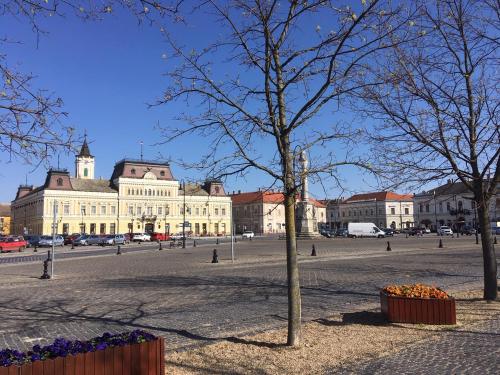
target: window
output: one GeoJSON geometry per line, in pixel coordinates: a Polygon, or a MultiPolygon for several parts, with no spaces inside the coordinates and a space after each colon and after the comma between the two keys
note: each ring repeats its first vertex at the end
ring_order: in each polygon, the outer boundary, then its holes
{"type": "Polygon", "coordinates": [[[111,206],[110,209],[111,213],[110,211],[111,215],[115,215],[116,213],[116,206],[111,206]]]}
{"type": "Polygon", "coordinates": [[[422,214],[423,210],[423,204],[419,204],[419,212],[421,212],[422,214]]]}
{"type": "MultiPolygon", "coordinates": [[[[226,214],[226,209],[224,208],[222,208],[221,213],[222,216],[225,216],[226,214]]],[[[278,215],[280,213],[278,210],[278,215]]]]}
{"type": "Polygon", "coordinates": [[[153,208],[151,207],[147,207],[147,215],[152,215],[153,213],[153,208]]]}
{"type": "Polygon", "coordinates": [[[370,215],[374,216],[373,215],[373,209],[370,210],[370,215]]]}
{"type": "Polygon", "coordinates": [[[116,228],[115,223],[111,223],[110,226],[110,234],[115,234],[116,232],[116,228]]]}
{"type": "Polygon", "coordinates": [[[207,209],[205,208],[203,208],[203,215],[206,215],[207,213],[207,209]]]}
{"type": "Polygon", "coordinates": [[[169,215],[169,206],[167,206],[169,205],[165,206],[165,215],[169,215]]]}
{"type": "Polygon", "coordinates": [[[215,193],[218,194],[220,193],[220,187],[216,186],[215,189],[215,193]]]}
{"type": "Polygon", "coordinates": [[[136,210],[137,215],[141,215],[142,213],[142,207],[140,206],[138,206],[136,210]]]}
{"type": "Polygon", "coordinates": [[[407,207],[404,208],[405,215],[409,215],[409,208],[407,207]]]}
{"type": "Polygon", "coordinates": [[[133,206],[129,206],[128,209],[128,213],[129,215],[133,215],[134,213],[133,206]]]}
{"type": "Polygon", "coordinates": [[[458,210],[462,211],[461,210],[463,209],[463,205],[462,201],[458,201],[458,210]]]}
{"type": "Polygon", "coordinates": [[[84,168],[84,177],[88,177],[88,168],[84,168]]]}
{"type": "Polygon", "coordinates": [[[63,186],[63,180],[62,178],[58,178],[57,181],[57,186],[63,186]]]}
{"type": "Polygon", "coordinates": [[[195,209],[195,213],[198,217],[200,213],[200,212],[199,208],[197,208],[195,209]]]}
{"type": "MultiPolygon", "coordinates": [[[[215,215],[218,215],[219,213],[219,209],[217,208],[215,208],[215,215]]],[[[269,210],[269,216],[271,214],[271,210],[269,210]]]]}
{"type": "Polygon", "coordinates": [[[94,205],[92,206],[91,207],[91,213],[92,215],[96,215],[97,209],[96,211],[96,206],[94,205]]]}
{"type": "Polygon", "coordinates": [[[70,211],[70,206],[69,204],[65,204],[63,207],[63,212],[65,215],[69,215],[70,211]]]}
{"type": "Polygon", "coordinates": [[[451,202],[447,202],[447,206],[446,204],[447,208],[446,208],[448,212],[449,212],[451,208],[450,203],[451,202]]]}
{"type": "Polygon", "coordinates": [[[106,232],[106,224],[102,223],[100,225],[100,234],[105,234],[106,232]]]}
{"type": "Polygon", "coordinates": [[[192,211],[191,213],[191,207],[187,207],[186,209],[186,213],[189,215],[191,215],[192,211]]]}
{"type": "Polygon", "coordinates": [[[390,209],[391,215],[395,215],[395,207],[390,207],[390,209]]]}
{"type": "Polygon", "coordinates": [[[82,216],[86,215],[86,207],[87,206],[83,205],[81,207],[81,214],[82,216]]]}
{"type": "Polygon", "coordinates": [[[426,210],[426,212],[431,212],[429,211],[430,209],[429,204],[426,204],[425,208],[426,210]]]}
{"type": "Polygon", "coordinates": [[[106,206],[101,206],[101,210],[100,211],[101,215],[106,215],[106,206]]]}
{"type": "Polygon", "coordinates": [[[63,234],[68,234],[69,230],[69,224],[67,223],[63,223],[63,234]]]}
{"type": "Polygon", "coordinates": [[[157,213],[158,215],[162,215],[163,213],[163,209],[160,205],[158,208],[157,206],[157,213]]]}
{"type": "Polygon", "coordinates": [[[131,169],[131,174],[134,175],[136,174],[136,170],[135,169],[131,169]]]}
{"type": "Polygon", "coordinates": [[[96,230],[96,225],[95,223],[91,223],[90,226],[90,234],[95,234],[96,230]]]}
{"type": "Polygon", "coordinates": [[[161,177],[165,176],[165,171],[160,171],[160,176],[163,176],[161,177]]]}
{"type": "Polygon", "coordinates": [[[443,211],[443,205],[441,201],[439,204],[439,212],[442,213],[443,211]]]}
{"type": "Polygon", "coordinates": [[[476,202],[475,201],[471,201],[471,207],[472,209],[476,209],[476,202]]]}

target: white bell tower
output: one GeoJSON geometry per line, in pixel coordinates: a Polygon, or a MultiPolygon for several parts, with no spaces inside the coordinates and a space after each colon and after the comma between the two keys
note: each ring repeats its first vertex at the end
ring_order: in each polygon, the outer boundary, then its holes
{"type": "Polygon", "coordinates": [[[94,172],[95,162],[94,158],[90,153],[89,148],[87,143],[86,134],[80,152],[76,157],[75,164],[75,177],[82,179],[94,179],[94,172]]]}

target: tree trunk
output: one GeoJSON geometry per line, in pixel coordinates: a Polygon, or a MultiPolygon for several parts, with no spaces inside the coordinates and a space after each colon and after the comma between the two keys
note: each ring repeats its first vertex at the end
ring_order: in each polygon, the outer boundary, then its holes
{"type": "Polygon", "coordinates": [[[488,213],[489,201],[483,202],[477,202],[478,208],[478,218],[481,231],[481,239],[483,255],[484,273],[484,300],[496,300],[498,295],[497,284],[497,263],[488,213]]]}
{"type": "Polygon", "coordinates": [[[295,221],[295,193],[293,175],[292,171],[293,165],[290,155],[286,155],[288,156],[285,160],[285,168],[286,173],[285,186],[285,215],[286,235],[287,257],[287,271],[288,293],[288,334],[287,345],[292,346],[299,346],[301,339],[301,298],[299,272],[297,258],[296,228],[295,221]]]}

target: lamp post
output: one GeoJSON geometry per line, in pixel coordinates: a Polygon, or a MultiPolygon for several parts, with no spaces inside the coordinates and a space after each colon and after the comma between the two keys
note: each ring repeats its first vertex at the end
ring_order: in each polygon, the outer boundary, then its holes
{"type": "Polygon", "coordinates": [[[437,214],[436,197],[436,192],[437,191],[433,190],[434,209],[435,223],[436,229],[436,233],[438,233],[438,232],[437,228],[438,230],[437,214]]]}

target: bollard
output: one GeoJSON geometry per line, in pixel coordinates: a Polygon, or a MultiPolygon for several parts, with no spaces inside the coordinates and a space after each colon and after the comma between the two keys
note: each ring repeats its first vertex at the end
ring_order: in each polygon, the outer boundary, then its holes
{"type": "Polygon", "coordinates": [[[196,247],[197,245],[196,240],[197,239],[193,240],[193,247],[196,247]]]}
{"type": "Polygon", "coordinates": [[[157,250],[161,251],[162,249],[162,245],[161,241],[158,241],[159,247],[159,249],[157,250]]]}
{"type": "Polygon", "coordinates": [[[219,263],[217,251],[215,248],[213,251],[213,256],[212,263],[219,263]]]}
{"type": "Polygon", "coordinates": [[[497,244],[497,237],[495,236],[494,238],[494,242],[492,243],[497,244]]]}
{"type": "Polygon", "coordinates": [[[250,241],[252,241],[252,237],[250,235],[249,240],[250,241]]]}
{"type": "Polygon", "coordinates": [[[392,249],[390,245],[390,243],[391,242],[387,241],[387,246],[386,250],[388,251],[392,251],[392,249]]]}
{"type": "Polygon", "coordinates": [[[408,238],[408,235],[407,232],[405,238],[408,238]]]}
{"type": "Polygon", "coordinates": [[[311,256],[317,256],[316,249],[315,250],[315,246],[313,243],[312,248],[311,256]]]}
{"type": "Polygon", "coordinates": [[[234,236],[234,243],[237,243],[237,238],[238,237],[234,236]]]}
{"type": "Polygon", "coordinates": [[[219,245],[219,238],[216,239],[216,244],[219,245]]]}
{"type": "Polygon", "coordinates": [[[37,247],[35,244],[34,248],[34,252],[35,252],[39,251],[37,249],[37,247]]]}
{"type": "Polygon", "coordinates": [[[121,246],[119,245],[118,244],[117,251],[116,255],[122,255],[121,250],[121,246]]]}
{"type": "Polygon", "coordinates": [[[72,239],[71,244],[71,248],[73,251],[74,247],[74,242],[72,239]]]}
{"type": "Polygon", "coordinates": [[[50,279],[50,277],[48,273],[48,259],[43,261],[43,273],[40,279],[50,279]]]}
{"type": "Polygon", "coordinates": [[[438,248],[443,248],[443,244],[442,239],[439,240],[439,244],[438,248]]]}

